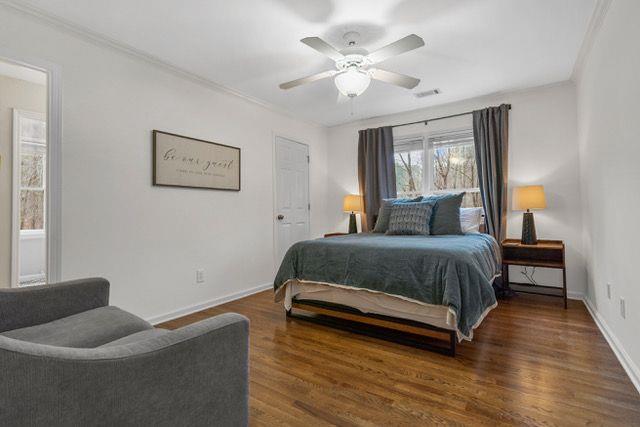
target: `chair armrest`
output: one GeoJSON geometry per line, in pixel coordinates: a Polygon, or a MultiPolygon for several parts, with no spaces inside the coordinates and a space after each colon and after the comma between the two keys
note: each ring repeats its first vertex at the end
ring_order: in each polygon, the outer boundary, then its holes
{"type": "Polygon", "coordinates": [[[192,426],[227,425],[241,426],[248,424],[248,319],[238,314],[226,313],[144,341],[118,346],[90,349],[78,349],[47,346],[15,340],[0,336],[0,408],[0,426],[11,422],[22,425],[163,425],[188,425],[192,426]]]}
{"type": "Polygon", "coordinates": [[[0,332],[32,326],[44,323],[96,308],[108,305],[109,299],[109,282],[101,278],[90,278],[63,282],[55,284],[0,290],[0,332]]]}

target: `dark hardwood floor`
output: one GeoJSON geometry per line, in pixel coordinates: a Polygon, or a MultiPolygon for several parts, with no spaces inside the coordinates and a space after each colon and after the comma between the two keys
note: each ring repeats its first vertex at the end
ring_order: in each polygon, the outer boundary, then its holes
{"type": "Polygon", "coordinates": [[[455,358],[341,331],[295,319],[286,320],[282,305],[274,303],[272,291],[267,291],[162,324],[166,328],[176,328],[220,313],[234,311],[251,319],[250,378],[250,412],[252,425],[332,425],[347,426],[363,425],[500,424],[533,425],[640,425],[640,397],[583,305],[580,301],[569,301],[569,310],[564,310],[557,298],[532,295],[521,295],[500,303],[476,331],[474,342],[462,342],[455,358]]]}

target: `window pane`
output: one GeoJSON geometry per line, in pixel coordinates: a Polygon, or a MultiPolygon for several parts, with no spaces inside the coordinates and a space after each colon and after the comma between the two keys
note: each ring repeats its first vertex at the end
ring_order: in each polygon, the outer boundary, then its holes
{"type": "Polygon", "coordinates": [[[396,186],[398,197],[414,197],[422,194],[423,172],[423,159],[424,151],[421,149],[417,150],[413,150],[394,153],[396,180],[396,186]]]}
{"type": "Polygon", "coordinates": [[[468,191],[463,198],[462,202],[461,207],[482,207],[482,201],[481,199],[479,190],[475,190],[473,191],[468,191]]]}
{"type": "Polygon", "coordinates": [[[21,187],[36,188],[43,188],[44,157],[44,153],[21,153],[21,167],[20,171],[21,175],[21,187]]]}
{"type": "Polygon", "coordinates": [[[20,190],[20,230],[44,229],[44,190],[20,190]]]}
{"type": "Polygon", "coordinates": [[[473,144],[457,144],[438,148],[434,148],[433,163],[433,190],[439,192],[462,190],[467,191],[462,203],[462,207],[481,207],[482,203],[480,198],[478,177],[475,159],[475,150],[473,144]]]}
{"type": "Polygon", "coordinates": [[[33,140],[46,140],[46,125],[44,121],[31,119],[32,118],[22,117],[20,119],[20,130],[22,139],[33,140]]]}
{"type": "Polygon", "coordinates": [[[475,160],[475,151],[473,145],[459,145],[434,149],[434,190],[448,190],[476,188],[479,186],[475,160]]]}

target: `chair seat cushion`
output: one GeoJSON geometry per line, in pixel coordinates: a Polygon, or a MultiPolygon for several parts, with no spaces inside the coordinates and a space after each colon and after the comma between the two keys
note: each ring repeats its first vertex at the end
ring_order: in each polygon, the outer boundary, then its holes
{"type": "Polygon", "coordinates": [[[39,325],[4,332],[0,335],[15,339],[29,342],[63,347],[84,348],[94,348],[141,331],[153,329],[151,324],[136,316],[113,306],[107,306],[94,309],[39,325]]]}
{"type": "Polygon", "coordinates": [[[149,329],[132,334],[100,346],[101,347],[110,347],[120,345],[130,344],[136,342],[143,341],[160,336],[168,334],[170,331],[165,329],[157,328],[152,328],[154,329],[149,329]]]}

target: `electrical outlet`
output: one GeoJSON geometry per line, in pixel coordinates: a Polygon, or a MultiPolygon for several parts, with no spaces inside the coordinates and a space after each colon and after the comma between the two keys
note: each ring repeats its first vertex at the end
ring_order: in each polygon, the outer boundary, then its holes
{"type": "Polygon", "coordinates": [[[606,286],[607,295],[608,299],[611,299],[612,297],[612,287],[611,283],[607,283],[606,286]]]}
{"type": "Polygon", "coordinates": [[[205,279],[205,273],[204,269],[197,269],[196,272],[196,283],[201,284],[199,283],[204,283],[205,279]]]}
{"type": "Polygon", "coordinates": [[[626,318],[626,308],[625,299],[621,297],[620,300],[620,314],[623,319],[626,318]]]}

